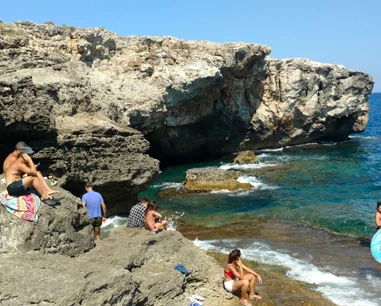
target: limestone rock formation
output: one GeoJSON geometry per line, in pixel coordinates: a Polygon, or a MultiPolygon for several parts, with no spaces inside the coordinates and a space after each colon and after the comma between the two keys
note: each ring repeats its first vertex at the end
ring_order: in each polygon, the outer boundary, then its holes
{"type": "MultiPolygon", "coordinates": [[[[61,192],[59,195],[55,194],[55,197],[60,199],[61,205],[52,207],[42,203],[39,210],[39,219],[38,223],[24,221],[9,213],[0,204],[0,253],[10,253],[33,250],[48,254],[60,254],[73,257],[88,251],[95,246],[92,230],[86,208],[82,207],[81,201],[68,192],[58,186],[53,187],[61,192]]],[[[4,191],[5,187],[0,184],[0,192],[4,191]]]]}
{"type": "Polygon", "coordinates": [[[49,24],[37,25],[26,21],[13,24],[0,23],[0,157],[5,157],[19,139],[40,150],[41,168],[65,178],[65,186],[79,196],[78,186],[89,177],[101,189],[113,212],[126,212],[139,191],[143,189],[159,175],[159,164],[153,157],[171,162],[194,158],[201,158],[244,150],[304,143],[314,140],[345,139],[349,134],[364,131],[367,122],[369,106],[367,100],[374,83],[373,79],[365,73],[348,70],[341,66],[317,63],[306,59],[277,60],[267,57],[271,50],[268,46],[246,43],[228,43],[222,44],[203,41],[184,41],[171,37],[122,37],[103,29],[96,28],[84,29],[49,24]]]}
{"type": "Polygon", "coordinates": [[[221,190],[237,191],[238,190],[249,190],[253,187],[248,183],[242,183],[236,180],[244,173],[239,171],[227,170],[212,168],[195,168],[187,170],[186,174],[186,178],[184,184],[185,189],[189,191],[202,192],[221,190]]]}
{"type": "Polygon", "coordinates": [[[259,163],[259,161],[257,157],[253,151],[245,151],[241,153],[234,159],[233,163],[236,164],[255,164],[259,163]]]}
{"type": "Polygon", "coordinates": [[[150,305],[154,306],[169,305],[189,305],[189,298],[193,293],[206,297],[203,305],[208,306],[233,305],[232,295],[227,293],[222,287],[222,269],[208,256],[191,242],[183,237],[179,232],[173,231],[162,232],[158,234],[141,229],[130,229],[123,227],[113,231],[108,239],[97,242],[97,247],[91,251],[74,258],[60,255],[46,255],[35,252],[24,252],[7,255],[0,255],[2,270],[0,298],[1,304],[16,306],[37,304],[44,305],[150,305]],[[182,264],[190,271],[190,275],[183,275],[173,267],[178,263],[182,264]]]}

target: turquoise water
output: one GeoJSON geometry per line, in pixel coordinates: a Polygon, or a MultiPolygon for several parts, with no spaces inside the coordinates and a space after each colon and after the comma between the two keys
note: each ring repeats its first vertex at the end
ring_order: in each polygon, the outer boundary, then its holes
{"type": "Polygon", "coordinates": [[[240,247],[243,251],[243,256],[265,263],[281,264],[290,268],[289,277],[316,284],[319,291],[339,305],[381,305],[381,294],[378,289],[381,285],[381,268],[370,255],[369,242],[375,232],[374,217],[376,202],[381,200],[381,93],[371,94],[369,102],[371,106],[370,117],[367,129],[364,133],[351,136],[348,141],[337,143],[323,143],[256,151],[260,164],[250,173],[240,179],[253,185],[253,191],[231,193],[227,192],[179,195],[160,197],[160,192],[169,188],[180,188],[187,169],[195,167],[216,167],[226,169],[245,169],[250,165],[236,166],[231,165],[235,155],[203,163],[183,165],[165,169],[159,178],[141,195],[157,200],[162,211],[167,217],[182,214],[181,221],[199,228],[208,229],[209,237],[215,227],[215,239],[203,240],[196,239],[195,244],[204,249],[228,253],[231,248],[240,247]],[[283,228],[271,235],[259,234],[251,234],[249,227],[242,239],[226,236],[220,237],[219,228],[233,226],[238,222],[249,222],[264,217],[274,221],[274,228],[283,228]]]}
{"type": "MultiPolygon", "coordinates": [[[[285,148],[278,150],[264,150],[256,152],[262,167],[261,172],[248,178],[255,181],[252,185],[258,185],[258,189],[250,193],[212,194],[167,198],[161,198],[159,202],[162,208],[170,212],[177,211],[185,212],[184,219],[199,225],[214,226],[227,224],[236,213],[245,213],[248,218],[253,214],[257,216],[271,216],[286,221],[290,221],[325,229],[338,234],[371,237],[375,229],[373,217],[377,200],[381,200],[381,163],[381,135],[381,94],[373,94],[370,98],[371,109],[369,123],[366,132],[352,136],[349,141],[343,142],[285,148]]],[[[175,186],[184,180],[186,170],[193,167],[229,167],[229,163],[234,159],[234,155],[219,160],[196,164],[191,164],[165,169],[159,179],[140,195],[156,199],[160,190],[169,186],[175,186]]]]}

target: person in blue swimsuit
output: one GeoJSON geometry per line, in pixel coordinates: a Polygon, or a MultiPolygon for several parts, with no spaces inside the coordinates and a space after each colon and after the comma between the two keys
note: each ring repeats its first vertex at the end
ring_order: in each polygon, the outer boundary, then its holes
{"type": "Polygon", "coordinates": [[[224,270],[224,280],[223,285],[226,291],[232,293],[236,291],[241,291],[240,303],[245,306],[249,306],[253,305],[247,300],[247,291],[249,288],[250,292],[249,299],[261,299],[261,296],[255,293],[255,287],[256,279],[258,279],[258,283],[262,285],[262,280],[259,274],[244,265],[241,260],[241,252],[237,249],[233,249],[229,254],[228,262],[224,270]],[[244,269],[248,273],[244,275],[244,269]]]}

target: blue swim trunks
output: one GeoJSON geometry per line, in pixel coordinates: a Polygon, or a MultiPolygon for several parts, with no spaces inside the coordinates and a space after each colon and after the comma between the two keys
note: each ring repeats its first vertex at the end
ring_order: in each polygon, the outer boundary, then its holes
{"type": "Polygon", "coordinates": [[[21,178],[20,180],[13,182],[7,186],[7,190],[9,195],[12,196],[19,197],[17,196],[22,196],[28,194],[23,184],[23,182],[21,178]]]}

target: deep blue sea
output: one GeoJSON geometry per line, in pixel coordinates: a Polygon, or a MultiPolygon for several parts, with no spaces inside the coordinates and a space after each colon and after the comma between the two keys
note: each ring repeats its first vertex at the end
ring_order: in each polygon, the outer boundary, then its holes
{"type": "Polygon", "coordinates": [[[302,280],[315,285],[318,291],[338,305],[381,305],[381,266],[372,258],[369,246],[370,240],[375,232],[374,216],[377,201],[381,201],[381,92],[370,95],[370,116],[367,128],[364,133],[351,136],[350,140],[338,143],[313,144],[256,151],[261,164],[236,166],[231,164],[235,155],[204,163],[184,165],[165,169],[159,178],[141,195],[158,200],[161,210],[172,222],[174,227],[179,220],[198,228],[199,238],[193,242],[202,249],[227,253],[234,248],[241,248],[243,258],[255,260],[261,263],[282,265],[289,269],[288,277],[298,280],[302,280]],[[216,167],[226,169],[256,168],[257,174],[241,176],[240,181],[251,183],[254,187],[252,191],[230,193],[226,191],[191,195],[160,197],[158,193],[168,188],[179,188],[185,177],[185,170],[195,167],[216,167]],[[230,228],[242,232],[231,237],[220,230],[230,228]],[[262,230],[254,229],[254,224],[260,220],[267,220],[262,230]],[[202,238],[202,228],[209,230],[207,239],[202,238]],[[245,229],[236,227],[240,223],[245,224],[245,229]]]}

